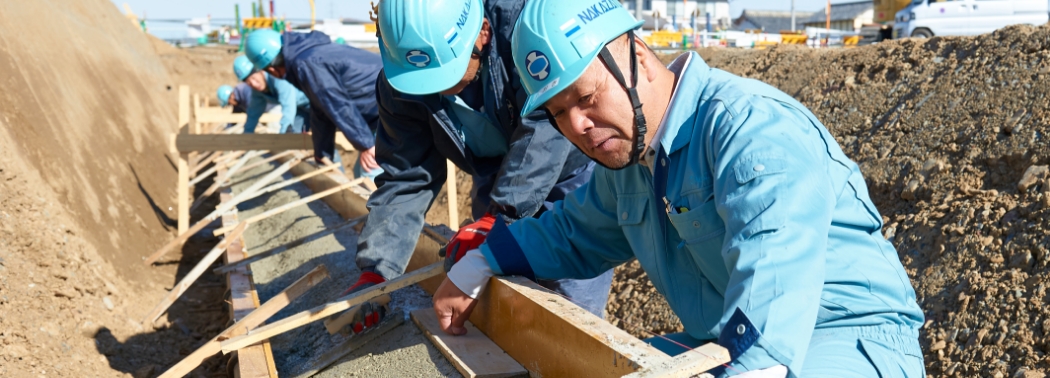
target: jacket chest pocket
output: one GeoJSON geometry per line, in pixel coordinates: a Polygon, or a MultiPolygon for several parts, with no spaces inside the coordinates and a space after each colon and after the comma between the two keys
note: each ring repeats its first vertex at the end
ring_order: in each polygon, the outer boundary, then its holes
{"type": "Polygon", "coordinates": [[[721,218],[717,213],[713,196],[698,192],[684,195],[670,205],[677,210],[667,214],[670,221],[686,245],[696,245],[716,238],[720,246],[725,231],[724,224],[721,218]]]}
{"type": "Polygon", "coordinates": [[[656,248],[660,248],[654,237],[655,231],[648,222],[645,222],[647,213],[651,211],[650,197],[648,193],[634,194],[622,195],[617,198],[616,215],[618,224],[623,232],[632,248],[636,251],[647,251],[656,248]]]}

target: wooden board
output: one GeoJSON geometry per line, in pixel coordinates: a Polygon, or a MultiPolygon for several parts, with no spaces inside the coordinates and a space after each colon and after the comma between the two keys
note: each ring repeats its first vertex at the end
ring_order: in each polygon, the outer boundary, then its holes
{"type": "Polygon", "coordinates": [[[669,356],[570,302],[561,296],[543,288],[523,277],[493,277],[481,295],[469,320],[513,358],[524,366],[535,376],[566,377],[620,377],[670,359],[669,356]]]}
{"type": "Polygon", "coordinates": [[[727,349],[714,343],[710,343],[681,354],[671,359],[641,371],[625,376],[625,378],[687,378],[697,376],[721,365],[731,361],[730,355],[727,349]]]}
{"type": "Polygon", "coordinates": [[[325,352],[319,357],[314,360],[309,367],[302,372],[295,375],[294,378],[303,378],[310,377],[338,361],[348,354],[371,342],[380,336],[390,331],[404,323],[404,316],[400,313],[388,316],[377,326],[360,334],[355,335],[349,338],[341,344],[325,352]]]}
{"type": "Polygon", "coordinates": [[[203,151],[234,151],[267,150],[275,153],[287,150],[313,150],[311,135],[307,134],[218,134],[184,135],[180,134],[176,141],[176,147],[180,152],[203,151]]]}
{"type": "Polygon", "coordinates": [[[508,355],[486,336],[468,321],[464,325],[467,330],[466,335],[456,336],[450,336],[442,331],[434,310],[430,308],[424,308],[411,311],[411,317],[415,323],[431,342],[457,369],[465,378],[486,378],[529,377],[528,371],[508,355]]]}
{"type": "MultiPolygon", "coordinates": [[[[244,124],[247,120],[247,115],[243,113],[234,114],[232,113],[223,113],[208,111],[204,111],[203,108],[201,114],[196,117],[197,122],[204,124],[214,123],[225,124],[233,123],[234,124],[244,124]]],[[[264,113],[259,120],[259,124],[272,123],[280,122],[281,114],[277,113],[264,113]]]]}
{"type": "Polygon", "coordinates": [[[453,230],[459,230],[459,214],[457,190],[456,167],[451,160],[446,160],[447,175],[446,182],[446,188],[448,204],[449,220],[448,226],[453,230]]]}

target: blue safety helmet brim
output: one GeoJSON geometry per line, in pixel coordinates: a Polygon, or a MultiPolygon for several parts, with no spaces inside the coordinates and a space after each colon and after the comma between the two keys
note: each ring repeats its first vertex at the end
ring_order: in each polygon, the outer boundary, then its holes
{"type": "MultiPolygon", "coordinates": [[[[479,0],[468,0],[472,8],[467,14],[462,29],[445,31],[441,30],[438,35],[426,32],[426,28],[434,26],[429,24],[412,25],[420,30],[406,30],[408,23],[416,21],[396,19],[388,11],[406,12],[402,9],[386,8],[380,11],[380,37],[379,46],[386,78],[393,88],[403,93],[414,95],[424,95],[437,93],[450,89],[463,80],[470,63],[477,39],[481,31],[484,20],[483,2],[479,0]],[[412,54],[426,58],[424,67],[412,66],[409,58],[412,54]],[[394,41],[395,36],[414,40],[394,41]],[[451,46],[444,38],[452,38],[451,46]],[[408,38],[406,32],[415,34],[408,38]],[[435,43],[436,38],[441,40],[435,43]],[[435,49],[446,49],[441,51],[435,49]]],[[[396,6],[385,1],[380,6],[396,6]]],[[[433,20],[424,18],[427,23],[433,20]]],[[[399,4],[403,6],[410,4],[399,4]]]]}

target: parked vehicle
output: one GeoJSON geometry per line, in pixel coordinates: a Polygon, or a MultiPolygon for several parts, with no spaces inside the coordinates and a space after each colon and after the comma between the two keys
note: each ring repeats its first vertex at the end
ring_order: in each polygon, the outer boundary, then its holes
{"type": "Polygon", "coordinates": [[[1021,24],[1040,25],[1050,21],[1050,1],[1046,0],[951,0],[947,1],[925,0],[915,0],[912,4],[897,13],[894,25],[894,38],[913,37],[927,38],[934,36],[961,36],[985,34],[1009,25],[1021,24]]]}

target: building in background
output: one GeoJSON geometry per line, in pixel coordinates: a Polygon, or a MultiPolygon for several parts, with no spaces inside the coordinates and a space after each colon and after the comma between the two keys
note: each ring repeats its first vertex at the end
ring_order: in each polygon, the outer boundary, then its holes
{"type": "MultiPolygon", "coordinates": [[[[756,30],[768,33],[778,33],[782,31],[792,31],[791,16],[791,11],[781,11],[749,10],[745,9],[738,18],[734,19],[732,25],[732,30],[745,31],[752,31],[756,30]]],[[[795,11],[795,17],[796,21],[795,26],[795,30],[802,30],[804,22],[808,21],[814,14],[814,12],[807,12],[795,11]]]]}
{"type": "MultiPolygon", "coordinates": [[[[872,1],[860,1],[858,2],[831,4],[831,16],[830,29],[834,31],[839,31],[851,33],[859,33],[863,25],[874,23],[874,5],[872,1]]],[[[825,9],[820,9],[804,22],[805,28],[824,29],[827,27],[827,19],[825,9]]]]}
{"type": "Polygon", "coordinates": [[[643,29],[680,30],[684,27],[688,29],[707,29],[707,15],[710,14],[711,30],[729,29],[731,22],[729,0],[629,0],[621,2],[623,6],[634,14],[636,18],[644,21],[643,29]]]}

